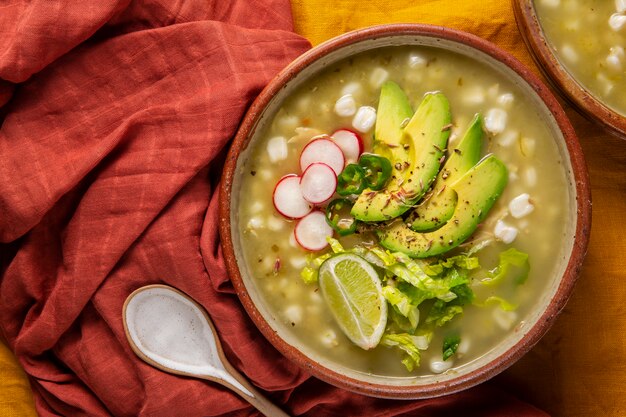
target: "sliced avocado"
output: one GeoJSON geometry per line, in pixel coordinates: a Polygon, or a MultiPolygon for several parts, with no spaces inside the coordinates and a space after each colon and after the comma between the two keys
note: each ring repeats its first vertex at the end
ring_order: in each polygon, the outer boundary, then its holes
{"type": "Polygon", "coordinates": [[[451,116],[448,99],[441,93],[428,93],[402,132],[402,149],[406,148],[408,161],[394,160],[395,173],[392,173],[392,179],[383,190],[377,192],[366,189],[360,194],[353,207],[351,212],[354,217],[363,221],[381,221],[388,220],[401,215],[409,209],[423,196],[438,173],[441,159],[449,137],[451,116]]]}
{"type": "Polygon", "coordinates": [[[482,118],[480,114],[476,114],[458,145],[453,151],[449,151],[449,157],[434,182],[431,193],[411,212],[406,222],[412,230],[422,232],[436,230],[447,222],[453,215],[457,202],[457,194],[448,186],[456,181],[480,160],[483,133],[482,126],[482,118]]]}
{"type": "Polygon", "coordinates": [[[387,81],[382,86],[378,105],[373,148],[373,152],[389,159],[393,166],[397,162],[408,161],[408,151],[404,145],[403,124],[409,121],[413,114],[413,111],[407,96],[398,84],[392,81],[387,81]]]}
{"type": "Polygon", "coordinates": [[[411,230],[404,221],[400,219],[378,233],[381,245],[389,250],[403,252],[412,257],[422,258],[437,255],[453,249],[467,239],[484,219],[495,202],[499,197],[507,183],[508,175],[505,165],[493,155],[488,155],[449,187],[457,194],[458,203],[452,217],[444,226],[433,232],[421,233],[411,230]]]}

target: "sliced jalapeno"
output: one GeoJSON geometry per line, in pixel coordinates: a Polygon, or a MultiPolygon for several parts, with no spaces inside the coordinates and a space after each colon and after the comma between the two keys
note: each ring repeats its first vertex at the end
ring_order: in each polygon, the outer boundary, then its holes
{"type": "Polygon", "coordinates": [[[350,200],[343,198],[338,198],[329,203],[326,209],[326,222],[341,236],[345,236],[353,233],[357,230],[358,221],[350,213],[353,204],[350,200]]]}
{"type": "Polygon", "coordinates": [[[355,194],[360,194],[364,189],[366,185],[365,178],[366,174],[363,168],[356,164],[348,164],[340,174],[337,180],[337,187],[336,191],[339,195],[344,196],[355,194]]]}
{"type": "Polygon", "coordinates": [[[360,156],[359,164],[363,169],[365,173],[365,177],[364,178],[367,188],[376,191],[383,189],[391,176],[392,168],[390,161],[386,158],[378,155],[365,153],[360,156]]]}

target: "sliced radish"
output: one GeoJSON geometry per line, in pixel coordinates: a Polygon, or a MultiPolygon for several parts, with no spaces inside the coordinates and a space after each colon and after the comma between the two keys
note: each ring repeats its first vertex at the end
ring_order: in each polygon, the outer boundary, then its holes
{"type": "Polygon", "coordinates": [[[298,222],[294,231],[295,239],[304,249],[312,251],[318,251],[325,248],[328,244],[327,237],[332,237],[333,233],[333,229],[326,222],[325,214],[321,211],[313,211],[298,222]]]}
{"type": "Polygon", "coordinates": [[[332,168],[337,176],[343,170],[345,162],[344,154],[338,145],[333,141],[329,139],[315,139],[308,143],[304,148],[300,156],[300,166],[303,173],[312,163],[323,163],[332,168]]]}
{"type": "Polygon", "coordinates": [[[331,167],[323,163],[312,163],[301,176],[300,183],[301,192],[304,199],[313,204],[320,204],[331,198],[335,191],[337,186],[337,176],[331,167]]]}
{"type": "Polygon", "coordinates": [[[348,163],[356,162],[363,151],[363,140],[358,134],[350,130],[344,129],[340,129],[333,133],[331,136],[342,151],[348,163]]]}
{"type": "Polygon", "coordinates": [[[293,174],[289,174],[281,178],[275,187],[273,194],[273,202],[276,209],[280,214],[288,218],[294,219],[298,219],[307,215],[312,209],[311,205],[303,198],[300,186],[300,177],[293,174]]]}

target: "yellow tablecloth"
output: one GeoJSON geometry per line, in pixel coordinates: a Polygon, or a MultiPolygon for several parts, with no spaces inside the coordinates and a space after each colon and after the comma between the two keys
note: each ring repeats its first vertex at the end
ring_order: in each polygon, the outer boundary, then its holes
{"type": "MultiPolygon", "coordinates": [[[[590,172],[593,197],[593,229],[589,251],[580,281],[571,300],[553,328],[531,352],[497,379],[517,391],[521,397],[557,416],[577,417],[600,416],[626,416],[626,344],[622,341],[626,332],[626,309],[622,301],[626,296],[626,225],[622,216],[626,211],[626,143],[605,133],[565,106],[583,145],[590,172]]],[[[339,0],[332,2],[317,0],[292,0],[296,31],[316,44],[347,31],[375,24],[399,22],[417,22],[449,26],[471,32],[497,44],[537,71],[519,35],[509,2],[498,0],[339,0]]],[[[0,345],[0,416],[26,416],[35,415],[27,380],[8,350],[0,345]]]]}
{"type": "Polygon", "coordinates": [[[11,352],[0,337],[0,416],[7,417],[26,417],[37,416],[35,410],[33,398],[27,378],[24,372],[11,352]]]}

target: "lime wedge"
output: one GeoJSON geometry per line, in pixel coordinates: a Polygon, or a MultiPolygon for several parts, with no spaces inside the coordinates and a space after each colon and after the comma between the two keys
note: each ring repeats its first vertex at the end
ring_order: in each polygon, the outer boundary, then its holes
{"type": "Polygon", "coordinates": [[[385,329],[387,320],[387,305],[382,293],[382,289],[379,277],[376,271],[367,261],[356,255],[348,253],[342,253],[327,259],[321,266],[319,272],[319,284],[327,304],[340,328],[352,342],[363,349],[367,350],[377,346],[385,329]]]}

